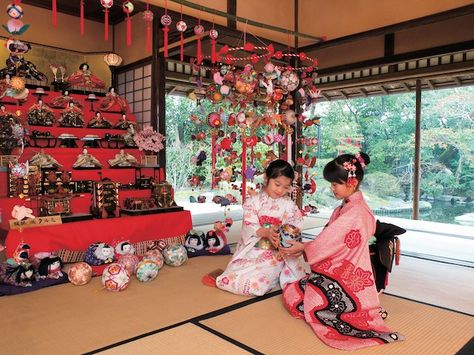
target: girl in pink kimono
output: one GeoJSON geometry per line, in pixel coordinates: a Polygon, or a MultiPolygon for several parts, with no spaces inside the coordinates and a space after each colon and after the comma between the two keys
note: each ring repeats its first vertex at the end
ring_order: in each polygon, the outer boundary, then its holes
{"type": "Polygon", "coordinates": [[[297,318],[305,319],[324,343],[338,349],[351,350],[403,340],[403,336],[387,329],[380,313],[381,309],[373,276],[368,246],[368,241],[374,234],[376,226],[375,218],[359,190],[359,185],[363,178],[365,166],[371,161],[368,155],[361,153],[356,155],[344,154],[333,160],[325,166],[323,174],[325,179],[331,183],[331,188],[336,198],[343,200],[342,205],[335,209],[327,225],[314,241],[305,244],[291,241],[292,246],[281,250],[284,255],[298,255],[303,252],[312,272],[298,281],[288,285],[283,291],[283,301],[290,314],[297,318]]]}
{"type": "Polygon", "coordinates": [[[223,273],[216,278],[216,287],[239,295],[260,296],[265,294],[277,285],[279,280],[281,287],[302,278],[305,274],[304,267],[305,263],[302,257],[284,256],[278,251],[279,239],[278,227],[286,223],[301,228],[302,222],[302,213],[288,195],[294,176],[294,171],[290,164],[282,160],[275,160],[266,168],[266,184],[264,190],[260,193],[247,199],[243,207],[244,214],[243,219],[241,237],[231,261],[223,273]]]}

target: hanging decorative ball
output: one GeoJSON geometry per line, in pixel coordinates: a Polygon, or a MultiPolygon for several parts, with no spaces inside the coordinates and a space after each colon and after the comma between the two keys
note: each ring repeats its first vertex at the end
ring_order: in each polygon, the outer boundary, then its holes
{"type": "Polygon", "coordinates": [[[194,31],[195,35],[201,35],[204,31],[204,27],[201,25],[199,24],[194,27],[194,31]]]}
{"type": "Polygon", "coordinates": [[[220,115],[214,111],[207,116],[207,121],[209,126],[213,128],[218,128],[222,125],[222,121],[220,115]]]}
{"type": "Polygon", "coordinates": [[[10,18],[15,19],[19,19],[23,17],[23,10],[21,6],[19,5],[11,4],[7,6],[7,14],[10,18]]]}
{"type": "Polygon", "coordinates": [[[283,90],[289,92],[293,91],[298,87],[299,83],[299,79],[297,73],[293,71],[288,70],[284,72],[283,72],[280,79],[280,85],[283,90]]]}
{"type": "Polygon", "coordinates": [[[184,246],[179,244],[175,244],[177,245],[171,245],[166,247],[163,251],[163,255],[165,263],[170,266],[176,266],[174,267],[180,266],[185,263],[188,258],[187,253],[187,252],[184,246]]]}
{"type": "Polygon", "coordinates": [[[122,5],[122,9],[125,14],[131,14],[134,10],[134,6],[132,2],[130,1],[124,1],[122,5]]]}
{"type": "Polygon", "coordinates": [[[183,21],[182,20],[177,22],[176,27],[179,32],[185,32],[187,29],[187,24],[183,21]]]}
{"type": "Polygon", "coordinates": [[[101,0],[101,4],[104,8],[108,9],[112,7],[113,5],[113,0],[101,0]]]}
{"type": "Polygon", "coordinates": [[[84,262],[80,262],[72,265],[68,272],[68,278],[70,282],[74,285],[79,286],[87,284],[91,279],[93,271],[91,266],[88,264],[84,262]]]}
{"type": "Polygon", "coordinates": [[[136,275],[137,279],[141,282],[149,282],[153,280],[158,276],[159,270],[158,264],[151,260],[143,260],[137,264],[136,275]]]}
{"type": "Polygon", "coordinates": [[[218,38],[218,31],[213,28],[213,29],[210,30],[209,35],[210,38],[215,40],[216,39],[218,38]]]}
{"type": "Polygon", "coordinates": [[[145,10],[143,13],[143,19],[148,22],[154,21],[153,20],[154,16],[153,12],[149,10],[145,10]]]}
{"type": "Polygon", "coordinates": [[[172,20],[170,16],[166,14],[162,16],[161,17],[161,24],[164,26],[169,26],[172,22],[172,20]]]}
{"type": "Polygon", "coordinates": [[[112,263],[106,267],[102,275],[102,284],[106,290],[116,292],[124,290],[128,287],[130,280],[130,276],[127,270],[123,265],[116,263],[112,263]]]}

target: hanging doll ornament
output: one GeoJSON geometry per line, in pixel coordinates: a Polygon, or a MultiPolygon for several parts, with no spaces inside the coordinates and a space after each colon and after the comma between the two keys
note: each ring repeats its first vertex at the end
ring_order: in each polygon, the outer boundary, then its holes
{"type": "Polygon", "coordinates": [[[201,35],[202,35],[204,31],[204,27],[200,24],[200,20],[199,18],[198,23],[194,28],[194,32],[197,37],[197,63],[199,66],[202,62],[203,56],[202,58],[201,39],[201,35]]]}
{"type": "Polygon", "coordinates": [[[134,6],[132,2],[130,1],[124,1],[122,5],[122,9],[125,14],[127,15],[126,22],[126,40],[127,46],[130,46],[132,41],[132,34],[131,19],[130,15],[134,10],[134,6]]]}
{"type": "Polygon", "coordinates": [[[212,64],[216,63],[217,59],[216,52],[216,40],[218,37],[218,31],[213,28],[212,28],[209,33],[209,37],[211,38],[211,60],[212,64]]]}
{"type": "Polygon", "coordinates": [[[168,34],[169,30],[168,26],[172,23],[172,19],[171,18],[167,13],[167,0],[165,0],[165,13],[161,18],[161,24],[165,27],[161,30],[163,30],[164,36],[164,57],[167,58],[168,56],[168,34]]]}
{"type": "Polygon", "coordinates": [[[7,32],[13,35],[20,35],[24,33],[28,29],[30,25],[24,25],[22,21],[20,20],[23,16],[23,8],[19,5],[19,1],[14,1],[14,3],[7,6],[7,14],[10,18],[7,23],[7,26],[3,25],[2,26],[7,32]]]}
{"type": "Polygon", "coordinates": [[[145,20],[146,24],[146,51],[151,54],[151,42],[152,24],[154,16],[153,12],[149,10],[149,4],[147,1],[146,9],[143,13],[143,19],[145,20]]]}
{"type": "Polygon", "coordinates": [[[107,42],[108,40],[108,33],[109,21],[108,17],[109,13],[109,7],[110,9],[113,5],[113,0],[101,0],[101,4],[104,8],[105,15],[104,16],[104,38],[107,42]]]}

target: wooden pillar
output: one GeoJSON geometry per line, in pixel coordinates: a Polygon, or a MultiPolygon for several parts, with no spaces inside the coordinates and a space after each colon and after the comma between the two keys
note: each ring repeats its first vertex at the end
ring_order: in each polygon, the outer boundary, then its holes
{"type": "Polygon", "coordinates": [[[413,177],[413,208],[412,219],[418,220],[419,216],[419,209],[420,187],[420,176],[421,162],[420,158],[421,140],[421,80],[417,78],[416,83],[416,97],[415,138],[415,145],[413,177]]]}
{"type": "MultiPolygon", "coordinates": [[[[166,124],[165,119],[166,115],[165,106],[165,79],[165,62],[164,53],[159,51],[163,42],[163,32],[161,29],[160,19],[156,16],[153,21],[152,52],[152,70],[151,74],[152,78],[151,88],[152,92],[151,101],[151,126],[160,133],[166,136],[166,124]]],[[[165,148],[158,153],[158,162],[166,177],[166,143],[165,148]]]]}
{"type": "MultiPolygon", "coordinates": [[[[227,13],[230,15],[236,16],[237,14],[237,0],[227,0],[227,13]]],[[[236,30],[237,28],[237,24],[235,19],[228,17],[227,20],[227,27],[231,29],[236,30]]]]}

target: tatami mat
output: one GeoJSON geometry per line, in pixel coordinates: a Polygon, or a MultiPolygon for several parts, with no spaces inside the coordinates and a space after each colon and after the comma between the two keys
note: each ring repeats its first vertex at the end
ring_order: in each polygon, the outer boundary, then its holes
{"type": "Polygon", "coordinates": [[[137,355],[150,354],[205,354],[210,355],[214,354],[219,355],[237,355],[248,354],[250,353],[213,334],[195,325],[189,323],[181,326],[164,331],[117,347],[100,352],[100,354],[108,354],[112,355],[131,354],[137,355]]]}
{"type": "MultiPolygon", "coordinates": [[[[341,354],[340,350],[333,349],[323,344],[304,321],[292,318],[287,312],[282,304],[281,296],[276,296],[202,322],[203,324],[264,354],[341,354]]],[[[386,324],[391,328],[403,334],[408,338],[403,342],[385,345],[352,352],[358,354],[444,354],[454,354],[466,344],[473,336],[474,324],[474,318],[469,316],[438,308],[390,296],[384,295],[381,299],[383,305],[390,314],[386,324]]]]}
{"type": "Polygon", "coordinates": [[[5,322],[2,328],[0,352],[6,354],[75,354],[97,349],[123,340],[168,326],[246,300],[245,298],[202,285],[200,280],[202,275],[216,268],[225,268],[230,256],[214,256],[189,259],[183,266],[175,268],[165,265],[156,279],[149,283],[140,283],[134,277],[127,290],[117,293],[102,290],[99,276],[95,277],[89,284],[82,286],[67,284],[51,287],[25,294],[0,298],[1,319],[5,322]]]}

